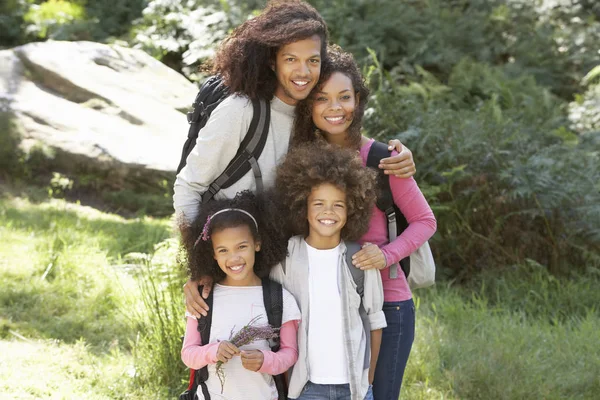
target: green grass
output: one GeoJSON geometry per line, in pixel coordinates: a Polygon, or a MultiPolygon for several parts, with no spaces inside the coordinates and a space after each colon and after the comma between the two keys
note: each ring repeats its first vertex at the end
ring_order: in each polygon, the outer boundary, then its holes
{"type": "Polygon", "coordinates": [[[443,398],[448,399],[595,399],[600,390],[600,317],[594,305],[581,313],[566,314],[555,310],[555,304],[563,300],[567,308],[571,297],[583,297],[577,290],[595,297],[598,293],[585,290],[591,286],[599,287],[599,279],[584,279],[566,280],[563,284],[576,292],[559,291],[552,292],[554,279],[544,275],[528,274],[522,270],[523,275],[505,279],[504,285],[518,287],[526,285],[547,302],[537,301],[535,314],[528,312],[533,306],[518,310],[519,304],[526,303],[525,299],[506,296],[503,302],[495,296],[492,302],[481,293],[486,293],[485,287],[478,293],[468,289],[441,284],[437,287],[418,291],[415,297],[418,304],[416,341],[409,362],[402,398],[417,399],[443,398]]]}
{"type": "MultiPolygon", "coordinates": [[[[0,398],[49,399],[173,399],[183,387],[186,373],[179,358],[180,338],[184,325],[181,285],[184,279],[176,261],[177,246],[169,220],[148,218],[126,219],[59,200],[37,203],[6,197],[0,199],[0,319],[0,398]]],[[[480,275],[461,287],[446,282],[414,293],[417,306],[417,332],[402,391],[402,399],[594,399],[600,391],[600,290],[600,273],[590,268],[587,274],[561,278],[551,276],[540,265],[530,264],[480,275]]]]}

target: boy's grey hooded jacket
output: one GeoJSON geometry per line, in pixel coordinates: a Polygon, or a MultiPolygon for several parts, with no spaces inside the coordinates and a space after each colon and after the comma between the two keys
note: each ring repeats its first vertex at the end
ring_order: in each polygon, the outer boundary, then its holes
{"type": "MultiPolygon", "coordinates": [[[[359,311],[361,299],[351,274],[346,263],[346,246],[342,240],[338,265],[338,287],[341,295],[342,309],[330,312],[342,312],[343,334],[350,387],[352,400],[363,400],[368,390],[368,376],[370,344],[368,339],[369,333],[365,332],[359,311]]],[[[291,372],[289,386],[289,397],[293,399],[299,397],[310,376],[308,358],[308,329],[310,321],[309,298],[309,270],[307,245],[302,236],[295,236],[288,241],[288,255],[284,263],[274,267],[271,273],[271,279],[281,283],[295,298],[301,310],[302,319],[299,326],[298,337],[298,345],[299,357],[291,372]]],[[[370,324],[371,330],[386,328],[385,316],[382,310],[383,302],[383,290],[380,272],[374,268],[364,272],[364,292],[362,303],[370,324]]]]}

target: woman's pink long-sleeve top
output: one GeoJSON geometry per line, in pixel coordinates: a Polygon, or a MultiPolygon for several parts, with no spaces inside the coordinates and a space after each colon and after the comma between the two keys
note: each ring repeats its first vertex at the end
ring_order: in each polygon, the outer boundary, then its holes
{"type": "MultiPolygon", "coordinates": [[[[433,213],[416,182],[412,177],[406,179],[398,178],[392,175],[390,179],[390,186],[395,203],[406,218],[409,224],[408,228],[391,243],[388,242],[387,219],[384,213],[376,207],[374,208],[367,233],[360,239],[360,243],[370,242],[380,247],[386,259],[387,267],[381,270],[384,292],[384,301],[389,302],[403,301],[410,299],[412,295],[405,276],[400,270],[397,279],[389,279],[389,266],[408,256],[433,236],[437,227],[436,220],[433,213]]],[[[367,157],[374,140],[370,139],[360,150],[360,155],[364,165],[366,166],[367,157]]],[[[393,151],[393,155],[398,153],[393,151]]]]}
{"type": "MultiPolygon", "coordinates": [[[[298,357],[297,332],[298,328],[298,320],[291,320],[282,325],[280,331],[280,349],[276,352],[261,350],[264,356],[264,360],[262,365],[258,372],[273,375],[281,374],[289,369],[296,361],[298,357]]],[[[194,369],[200,369],[209,364],[214,364],[218,361],[216,357],[219,342],[210,343],[202,346],[200,334],[197,329],[198,321],[194,318],[188,316],[183,346],[181,353],[182,360],[187,367],[194,369]]]]}

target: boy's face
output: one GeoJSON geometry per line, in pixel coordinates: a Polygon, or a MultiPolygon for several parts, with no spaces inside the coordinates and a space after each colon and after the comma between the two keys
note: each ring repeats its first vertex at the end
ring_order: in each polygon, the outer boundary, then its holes
{"type": "Polygon", "coordinates": [[[342,228],[345,226],[347,219],[346,193],[334,185],[326,183],[313,188],[308,200],[308,205],[307,216],[309,227],[309,234],[306,240],[312,246],[318,248],[332,248],[338,245],[340,241],[342,228]]]}
{"type": "Polygon", "coordinates": [[[278,80],[278,85],[276,89],[275,94],[278,98],[287,104],[292,105],[296,105],[298,101],[305,99],[310,93],[318,81],[321,69],[321,39],[317,34],[309,38],[284,45],[278,50],[273,68],[278,80]]]}

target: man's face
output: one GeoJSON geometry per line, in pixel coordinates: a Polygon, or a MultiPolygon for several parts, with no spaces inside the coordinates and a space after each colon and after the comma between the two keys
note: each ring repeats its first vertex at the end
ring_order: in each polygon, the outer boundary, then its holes
{"type": "Polygon", "coordinates": [[[305,99],[317,83],[319,78],[321,67],[321,39],[317,34],[312,37],[284,45],[278,50],[275,61],[274,70],[277,76],[278,84],[275,94],[278,98],[287,104],[292,105],[296,105],[298,101],[305,99]]]}

